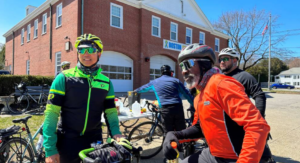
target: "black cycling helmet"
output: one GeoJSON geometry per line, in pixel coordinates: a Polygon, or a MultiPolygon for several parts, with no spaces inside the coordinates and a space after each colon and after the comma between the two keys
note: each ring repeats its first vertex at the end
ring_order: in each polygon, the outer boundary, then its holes
{"type": "Polygon", "coordinates": [[[212,48],[206,45],[198,44],[199,43],[194,43],[189,45],[184,49],[181,51],[178,57],[178,62],[180,63],[186,59],[189,58],[205,58],[209,59],[212,63],[213,64],[215,64],[216,60],[216,57],[214,52],[212,48]]]}
{"type": "Polygon", "coordinates": [[[170,66],[168,65],[163,65],[161,68],[161,74],[164,75],[170,75],[172,70],[170,66]]]}

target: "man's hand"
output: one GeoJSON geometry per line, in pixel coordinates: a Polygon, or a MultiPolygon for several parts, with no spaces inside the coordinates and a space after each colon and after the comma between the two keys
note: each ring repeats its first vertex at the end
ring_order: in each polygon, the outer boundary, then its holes
{"type": "Polygon", "coordinates": [[[60,163],[60,158],[59,154],[57,154],[47,157],[45,162],[48,163],[60,163]]]}
{"type": "Polygon", "coordinates": [[[118,142],[120,141],[120,138],[125,138],[125,136],[120,134],[116,134],[118,135],[114,135],[113,138],[115,140],[118,142]]]}
{"type": "Polygon", "coordinates": [[[176,158],[177,157],[177,153],[171,146],[171,142],[173,142],[173,141],[177,143],[179,146],[179,142],[177,138],[172,131],[170,132],[168,132],[165,138],[163,145],[163,153],[166,158],[170,160],[172,160],[176,158]]]}

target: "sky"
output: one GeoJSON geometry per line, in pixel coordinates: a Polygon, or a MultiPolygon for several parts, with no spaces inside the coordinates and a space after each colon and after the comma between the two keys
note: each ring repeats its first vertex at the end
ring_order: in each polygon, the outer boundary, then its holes
{"type": "MultiPolygon", "coordinates": [[[[226,1],[222,0],[195,0],[206,16],[211,22],[216,21],[224,12],[240,10],[248,11],[253,9],[255,7],[259,10],[264,10],[268,13],[279,16],[278,23],[282,25],[278,31],[294,30],[289,32],[293,36],[288,36],[286,41],[280,44],[279,47],[284,47],[295,52],[291,56],[300,57],[300,44],[298,41],[300,38],[300,10],[299,8],[300,4],[300,0],[288,0],[284,1],[280,0],[229,0],[226,1]]],[[[5,33],[20,21],[25,18],[25,8],[29,5],[35,6],[37,7],[46,1],[44,0],[0,0],[0,43],[5,43],[5,39],[2,35],[5,33]]]]}

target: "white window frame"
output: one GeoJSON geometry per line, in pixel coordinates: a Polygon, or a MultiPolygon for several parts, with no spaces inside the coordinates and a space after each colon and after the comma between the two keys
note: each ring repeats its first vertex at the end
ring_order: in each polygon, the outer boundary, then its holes
{"type": "Polygon", "coordinates": [[[113,3],[111,3],[110,8],[110,26],[121,29],[123,29],[123,6],[118,5],[113,3]],[[112,15],[112,8],[113,6],[119,8],[120,8],[120,18],[119,16],[120,20],[120,26],[116,26],[112,24],[112,18],[113,16],[118,17],[114,15],[112,15]]]}
{"type": "Polygon", "coordinates": [[[31,28],[31,24],[28,24],[27,27],[27,42],[30,42],[31,28]]]}
{"type": "Polygon", "coordinates": [[[61,26],[62,26],[62,3],[60,3],[60,4],[56,6],[56,28],[57,28],[61,26]],[[58,24],[59,22],[58,23],[59,17],[61,17],[61,24],[58,24]],[[58,15],[58,12],[60,8],[61,10],[61,15],[58,15]]]}
{"type": "Polygon", "coordinates": [[[220,50],[220,39],[219,38],[215,38],[215,52],[219,52],[220,50]],[[218,47],[218,49],[216,49],[216,44],[218,47]],[[217,45],[217,43],[218,43],[218,44],[217,45]]]}
{"type": "Polygon", "coordinates": [[[61,53],[62,52],[56,52],[55,55],[55,75],[58,74],[56,73],[61,71],[61,56],[62,56],[61,53]],[[58,61],[58,55],[61,55],[59,57],[60,59],[59,64],[58,61]]]}
{"type": "Polygon", "coordinates": [[[151,23],[152,21],[151,26],[151,32],[152,36],[159,37],[160,39],[161,35],[161,19],[160,18],[153,15],[152,16],[151,23]],[[159,25],[158,23],[158,27],[154,26],[153,23],[153,19],[158,19],[159,25]],[[153,33],[153,29],[154,27],[158,28],[158,35],[156,35],[153,33]]]}
{"type": "Polygon", "coordinates": [[[171,22],[170,27],[170,40],[175,41],[177,42],[178,40],[178,24],[173,22],[171,22]],[[176,39],[174,39],[176,40],[172,39],[172,24],[176,26],[176,39]]]}
{"type": "MultiPolygon", "coordinates": [[[[193,29],[188,27],[186,27],[186,37],[190,37],[190,43],[188,44],[192,44],[192,43],[193,29]],[[187,34],[187,30],[190,30],[191,32],[191,36],[188,36],[187,34]]],[[[187,43],[188,45],[187,40],[185,37],[186,43],[186,45],[187,43]]]]}
{"type": "Polygon", "coordinates": [[[21,45],[25,44],[24,43],[24,28],[22,28],[21,33],[21,45]]]}
{"type": "Polygon", "coordinates": [[[37,18],[34,22],[34,39],[37,38],[38,34],[38,20],[37,18]]]}
{"type": "Polygon", "coordinates": [[[26,74],[29,75],[30,75],[30,60],[27,60],[26,63],[26,74]]]}
{"type": "Polygon", "coordinates": [[[43,13],[42,22],[42,35],[45,34],[46,34],[47,30],[47,13],[45,13],[44,15],[43,13]],[[44,26],[46,26],[46,30],[44,30],[44,26]]]}
{"type": "Polygon", "coordinates": [[[203,45],[205,45],[205,33],[203,32],[199,32],[199,44],[201,40],[201,34],[203,34],[203,45]]]}

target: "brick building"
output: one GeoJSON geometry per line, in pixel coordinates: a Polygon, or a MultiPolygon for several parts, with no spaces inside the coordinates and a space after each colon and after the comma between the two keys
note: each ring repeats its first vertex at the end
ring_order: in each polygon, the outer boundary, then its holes
{"type": "Polygon", "coordinates": [[[202,43],[211,46],[217,54],[219,50],[228,46],[228,36],[215,30],[194,0],[146,0],[142,1],[134,0],[48,0],[38,7],[28,6],[26,9],[26,17],[4,34],[6,41],[6,60],[13,74],[48,75],[46,76],[55,75],[60,69],[60,63],[63,61],[71,61],[71,67],[75,67],[77,60],[77,53],[73,46],[77,37],[83,33],[91,33],[100,37],[104,45],[104,51],[99,61],[104,74],[110,77],[114,85],[116,92],[122,92],[134,89],[158,77],[160,73],[160,67],[165,64],[170,65],[175,71],[176,77],[182,79],[181,74],[177,73],[179,69],[176,62],[180,50],[190,43],[202,43]]]}

